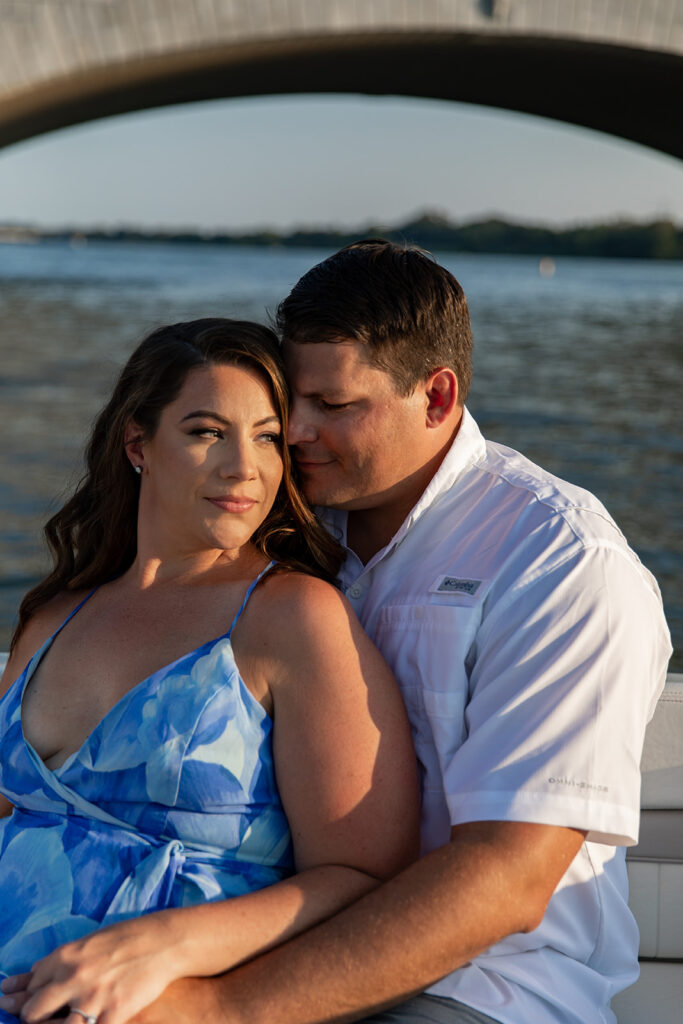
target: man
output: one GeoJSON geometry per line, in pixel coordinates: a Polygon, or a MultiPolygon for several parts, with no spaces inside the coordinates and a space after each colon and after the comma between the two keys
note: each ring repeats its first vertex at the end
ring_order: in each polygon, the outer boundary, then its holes
{"type": "Polygon", "coordinates": [[[290,440],[309,502],[325,507],[322,518],[350,549],[340,582],[365,627],[392,666],[403,688],[422,772],[423,859],[312,931],[221,978],[179,983],[138,1019],[147,1023],[165,1020],[289,1024],[357,1020],[394,1005],[372,1021],[527,1024],[605,1024],[613,1019],[608,1000],[637,977],[637,931],[627,906],[624,847],[638,840],[639,764],[644,731],[664,680],[670,649],[658,588],[595,497],[546,473],[514,451],[485,441],[464,405],[471,376],[471,335],[465,297],[454,278],[421,252],[371,240],[344,249],[305,275],[278,311],[293,393],[290,440]]]}

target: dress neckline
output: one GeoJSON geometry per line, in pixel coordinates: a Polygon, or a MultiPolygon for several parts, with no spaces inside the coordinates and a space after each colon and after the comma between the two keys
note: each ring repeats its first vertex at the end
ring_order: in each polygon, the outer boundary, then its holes
{"type": "MultiPolygon", "coordinates": [[[[152,681],[161,673],[167,673],[184,661],[198,654],[206,648],[211,649],[220,642],[227,641],[232,648],[231,636],[255,588],[272,568],[277,564],[272,559],[249,585],[239,608],[226,632],[201,644],[158,668],[135,684],[114,703],[98,721],[77,749],[67,756],[60,766],[52,768],[48,766],[25,736],[22,718],[23,703],[27,687],[36,670],[51,647],[55,639],[71,619],[99,589],[100,585],[92,589],[77,605],[31,658],[23,671],[10,687],[5,696],[19,683],[19,723],[22,739],[27,748],[43,769],[55,777],[68,768],[79,756],[93,737],[105,724],[110,717],[128,700],[152,681]]],[[[238,678],[245,691],[268,718],[268,713],[247,687],[237,669],[238,678]]]]}

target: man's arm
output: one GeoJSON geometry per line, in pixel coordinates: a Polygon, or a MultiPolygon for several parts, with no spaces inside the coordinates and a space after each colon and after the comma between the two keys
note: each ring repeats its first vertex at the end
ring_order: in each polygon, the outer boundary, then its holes
{"type": "MultiPolygon", "coordinates": [[[[599,547],[554,559],[540,558],[546,571],[523,573],[529,552],[519,554],[520,565],[511,564],[489,616],[486,636],[479,636],[466,742],[459,746],[457,729],[451,748],[441,751],[446,795],[452,799],[451,820],[470,821],[453,827],[450,843],[427,856],[323,924],[229,974],[201,983],[186,981],[174,986],[135,1024],[206,1024],[316,1024],[357,1020],[420,991],[508,935],[532,930],[539,925],[551,896],[580,847],[586,828],[613,841],[631,842],[637,834],[638,765],[645,723],[664,671],[668,647],[657,592],[644,585],[636,563],[617,549],[599,547]],[[588,767],[605,788],[595,792],[581,789],[558,802],[550,777],[563,777],[568,765],[588,767]],[[509,791],[521,792],[521,785],[535,797],[532,809],[524,798],[510,802],[509,791]],[[519,821],[524,812],[551,817],[544,824],[519,821]],[[489,822],[471,822],[487,806],[489,822]],[[513,820],[496,821],[506,811],[513,820]]],[[[562,520],[549,526],[561,532],[555,547],[565,540],[562,520]]]]}
{"type": "Polygon", "coordinates": [[[171,985],[162,998],[134,1019],[134,1024],[206,1024],[207,1020],[221,1024],[312,1024],[355,1021],[418,992],[511,933],[530,931],[538,926],[553,891],[583,842],[583,832],[559,827],[513,822],[477,822],[453,827],[449,844],[431,853],[341,913],[286,944],[228,974],[208,979],[190,979],[171,985]]]}

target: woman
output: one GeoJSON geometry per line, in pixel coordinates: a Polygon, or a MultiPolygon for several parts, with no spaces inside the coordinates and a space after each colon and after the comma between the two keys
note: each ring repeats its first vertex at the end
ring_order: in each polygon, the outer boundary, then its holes
{"type": "Polygon", "coordinates": [[[68,1006],[68,1023],[122,1024],[179,976],[220,973],[328,916],[404,866],[416,854],[417,812],[415,765],[403,708],[390,672],[329,580],[339,567],[339,550],[307,510],[293,482],[286,445],[287,395],[274,334],[259,325],[223,320],[202,320],[159,329],[140,345],[122,372],[111,399],[96,422],[87,453],[87,473],[73,497],[46,527],[56,568],[23,602],[0,699],[0,789],[4,794],[0,827],[0,968],[8,975],[0,1008],[27,1021],[47,1020],[68,1006]]]}

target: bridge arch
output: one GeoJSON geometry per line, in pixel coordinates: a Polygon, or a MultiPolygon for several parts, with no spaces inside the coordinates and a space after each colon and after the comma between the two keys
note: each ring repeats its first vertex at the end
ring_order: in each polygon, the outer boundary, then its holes
{"type": "Polygon", "coordinates": [[[110,115],[183,102],[230,97],[293,93],[360,93],[458,100],[534,114],[603,131],[683,158],[680,114],[683,80],[683,4],[677,0],[642,5],[638,0],[578,0],[540,4],[537,0],[309,0],[37,0],[0,0],[0,147],[52,130],[110,115]]]}

